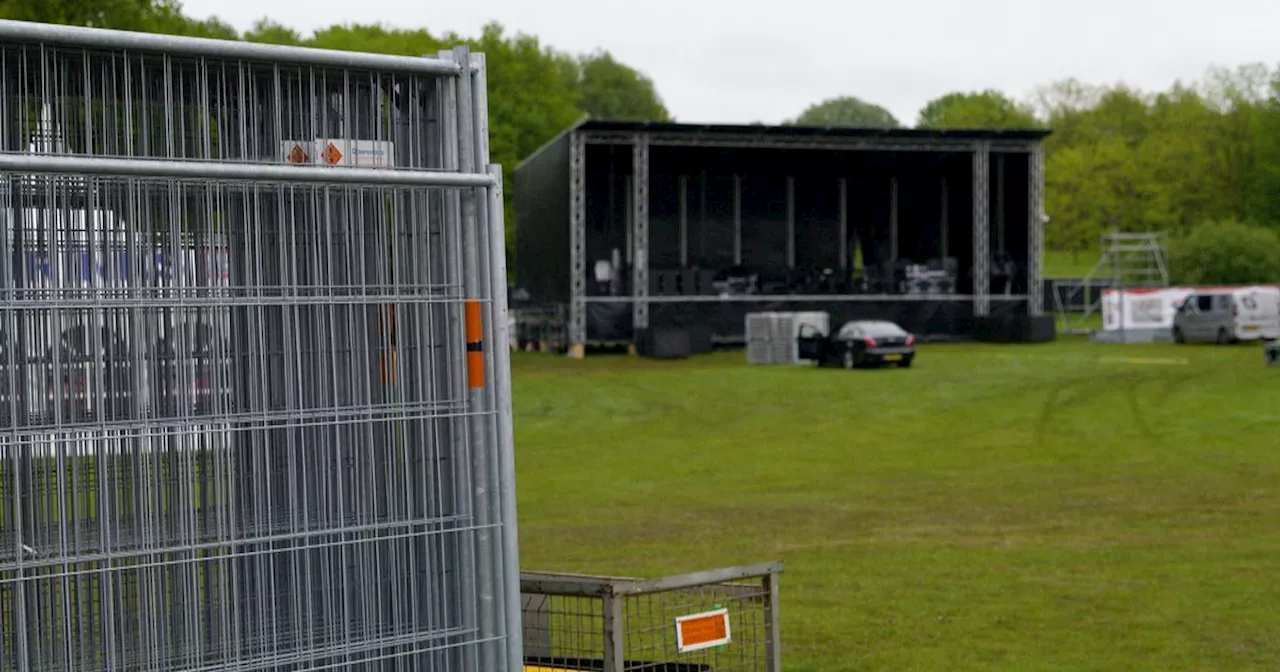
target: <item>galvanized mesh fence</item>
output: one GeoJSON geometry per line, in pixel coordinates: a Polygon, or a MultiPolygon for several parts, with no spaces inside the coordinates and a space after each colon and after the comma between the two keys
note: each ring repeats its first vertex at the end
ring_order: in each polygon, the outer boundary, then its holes
{"type": "Polygon", "coordinates": [[[646,580],[527,573],[522,576],[524,608],[524,650],[527,669],[674,672],[775,672],[780,669],[780,643],[778,637],[778,563],[646,580]],[[677,620],[703,616],[725,622],[724,637],[703,643],[686,638],[682,643],[677,620]]]}
{"type": "Polygon", "coordinates": [[[602,658],[605,644],[603,601],[599,598],[573,595],[552,595],[535,593],[523,595],[524,652],[527,666],[541,664],[548,666],[558,663],[562,665],[576,661],[595,661],[602,658]]]}
{"type": "Polygon", "coordinates": [[[0,669],[34,670],[503,670],[519,666],[517,582],[500,170],[488,164],[483,58],[460,49],[433,59],[378,57],[0,22],[0,504],[0,669]]]}

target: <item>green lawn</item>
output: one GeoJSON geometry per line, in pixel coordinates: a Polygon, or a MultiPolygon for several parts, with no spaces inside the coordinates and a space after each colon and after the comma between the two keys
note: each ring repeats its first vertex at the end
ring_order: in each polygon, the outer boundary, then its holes
{"type": "Polygon", "coordinates": [[[836,371],[747,367],[740,352],[668,363],[605,355],[578,361],[544,355],[516,355],[514,372],[522,559],[525,568],[647,576],[775,559],[788,563],[781,585],[786,670],[1280,670],[1280,370],[1265,368],[1259,347],[1102,346],[1075,339],[1042,346],[926,345],[912,370],[836,371]]]}

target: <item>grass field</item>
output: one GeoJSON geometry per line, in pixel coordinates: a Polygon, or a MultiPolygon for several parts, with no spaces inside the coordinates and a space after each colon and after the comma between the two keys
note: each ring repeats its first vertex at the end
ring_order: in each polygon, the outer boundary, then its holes
{"type": "Polygon", "coordinates": [[[1102,346],[1074,339],[1042,346],[924,345],[914,369],[855,372],[747,367],[740,352],[671,363],[602,355],[578,361],[542,355],[517,355],[513,361],[523,565],[527,569],[651,575],[778,559],[788,563],[781,585],[786,670],[1280,670],[1280,370],[1264,368],[1259,347],[1102,346]]]}

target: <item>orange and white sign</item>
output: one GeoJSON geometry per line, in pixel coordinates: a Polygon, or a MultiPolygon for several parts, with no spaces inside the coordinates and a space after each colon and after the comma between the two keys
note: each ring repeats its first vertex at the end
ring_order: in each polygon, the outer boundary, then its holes
{"type": "Polygon", "coordinates": [[[310,163],[311,159],[301,144],[294,143],[292,148],[287,150],[286,159],[289,163],[298,164],[298,165],[310,163]]]}
{"type": "Polygon", "coordinates": [[[337,165],[340,163],[344,156],[335,143],[331,141],[327,145],[321,154],[322,157],[327,164],[333,166],[337,165]]]}
{"type": "Polygon", "coordinates": [[[731,632],[728,612],[727,608],[676,618],[676,629],[678,650],[681,654],[724,645],[731,642],[731,632]]]}
{"type": "Polygon", "coordinates": [[[335,138],[319,138],[309,141],[289,141],[281,143],[281,157],[284,162],[300,165],[315,165],[380,169],[393,168],[394,145],[390,142],[384,141],[356,140],[335,138]]]}

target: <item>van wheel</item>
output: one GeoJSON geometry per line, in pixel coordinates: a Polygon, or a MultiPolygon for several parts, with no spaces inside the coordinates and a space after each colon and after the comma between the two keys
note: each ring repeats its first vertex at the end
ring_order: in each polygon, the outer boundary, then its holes
{"type": "Polygon", "coordinates": [[[1185,344],[1185,338],[1180,328],[1175,327],[1173,330],[1173,338],[1176,344],[1185,344]]]}
{"type": "Polygon", "coordinates": [[[1220,345],[1226,345],[1230,343],[1230,338],[1227,329],[1223,328],[1218,331],[1217,343],[1220,345]]]}

